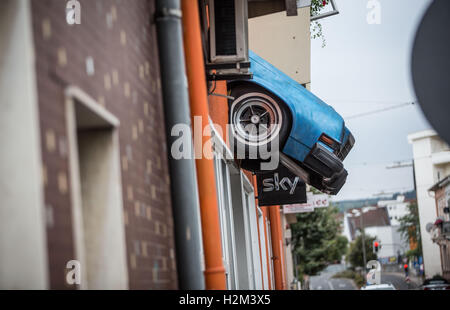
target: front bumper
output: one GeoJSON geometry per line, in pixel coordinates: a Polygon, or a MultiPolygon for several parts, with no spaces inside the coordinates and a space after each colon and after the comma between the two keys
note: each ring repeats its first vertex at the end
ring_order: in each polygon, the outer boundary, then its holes
{"type": "Polygon", "coordinates": [[[345,184],[348,174],[343,165],[342,160],[328,150],[320,144],[316,144],[305,159],[304,164],[310,171],[310,185],[325,193],[332,195],[336,195],[345,184]]]}
{"type": "Polygon", "coordinates": [[[338,157],[342,161],[346,158],[348,154],[353,147],[355,143],[355,140],[353,136],[349,131],[348,134],[347,138],[345,142],[340,149],[335,152],[337,153],[335,153],[338,157]]]}

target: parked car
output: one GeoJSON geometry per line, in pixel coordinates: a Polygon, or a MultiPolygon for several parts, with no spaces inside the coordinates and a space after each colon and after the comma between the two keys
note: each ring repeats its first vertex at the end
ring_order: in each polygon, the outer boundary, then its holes
{"type": "Polygon", "coordinates": [[[425,290],[450,290],[450,282],[445,279],[441,277],[433,277],[435,278],[427,279],[425,280],[422,285],[422,289],[425,290]]]}
{"type": "Polygon", "coordinates": [[[342,117],[332,108],[301,85],[268,62],[254,53],[250,52],[251,71],[254,75],[251,80],[236,80],[228,83],[230,96],[229,105],[231,136],[234,143],[233,151],[237,154],[238,149],[245,150],[244,156],[240,158],[242,167],[253,172],[260,172],[260,164],[263,157],[263,150],[271,151],[275,141],[279,142],[279,150],[309,175],[309,184],[325,193],[336,195],[345,183],[348,174],[344,167],[343,162],[355,143],[354,137],[346,126],[342,117]],[[256,152],[258,157],[250,157],[256,152]]]}
{"type": "Polygon", "coordinates": [[[362,287],[361,286],[361,290],[396,290],[396,288],[391,284],[380,284],[376,285],[369,285],[362,287]]]}

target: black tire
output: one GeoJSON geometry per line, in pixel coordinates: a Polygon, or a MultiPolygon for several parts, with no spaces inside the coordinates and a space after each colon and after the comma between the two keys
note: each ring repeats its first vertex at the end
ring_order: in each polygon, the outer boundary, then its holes
{"type": "MultiPolygon", "coordinates": [[[[235,100],[229,100],[229,111],[230,137],[233,141],[232,150],[241,167],[252,172],[259,172],[261,161],[268,161],[271,159],[263,160],[260,158],[267,158],[268,152],[272,152],[272,145],[278,146],[279,151],[283,148],[291,130],[292,118],[290,111],[282,100],[263,88],[255,84],[249,83],[238,84],[230,85],[230,95],[235,100]],[[242,112],[247,106],[251,106],[260,111],[261,115],[261,120],[269,118],[269,121],[265,124],[260,125],[259,122],[255,127],[267,125],[274,129],[271,136],[269,128],[266,132],[266,135],[262,134],[260,136],[258,128],[256,137],[250,133],[249,138],[245,135],[242,125],[236,121],[241,120],[238,116],[248,112],[242,112]],[[278,139],[278,145],[274,143],[274,139],[278,139]],[[254,101],[257,105],[252,105],[254,101]],[[268,112],[263,112],[265,108],[268,112]],[[252,136],[255,140],[250,140],[252,136]]],[[[250,122],[248,126],[253,125],[250,122]]]]}

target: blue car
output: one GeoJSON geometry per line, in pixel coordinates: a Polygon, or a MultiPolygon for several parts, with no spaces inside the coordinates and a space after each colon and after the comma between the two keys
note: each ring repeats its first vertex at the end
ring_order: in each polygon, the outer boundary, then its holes
{"type": "Polygon", "coordinates": [[[229,93],[233,99],[229,101],[229,115],[234,152],[240,148],[245,150],[244,156],[239,157],[242,168],[255,172],[259,172],[261,162],[264,157],[261,150],[270,152],[276,140],[279,150],[301,169],[309,174],[308,183],[324,193],[336,195],[345,183],[347,176],[347,172],[344,168],[343,161],[355,143],[355,139],[345,124],[344,120],[335,110],[294,80],[254,53],[250,52],[251,71],[254,79],[248,80],[233,80],[228,83],[229,93]],[[259,155],[255,157],[254,152],[259,155]]]}

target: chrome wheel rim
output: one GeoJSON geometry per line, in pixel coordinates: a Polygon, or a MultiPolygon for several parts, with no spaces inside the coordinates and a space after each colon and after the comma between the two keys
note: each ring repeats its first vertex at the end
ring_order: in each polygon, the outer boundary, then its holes
{"type": "Polygon", "coordinates": [[[237,99],[233,104],[231,110],[232,120],[232,128],[234,136],[244,144],[256,146],[270,142],[277,137],[280,131],[282,120],[282,116],[281,111],[277,103],[270,97],[264,94],[258,93],[249,93],[237,99]]]}

